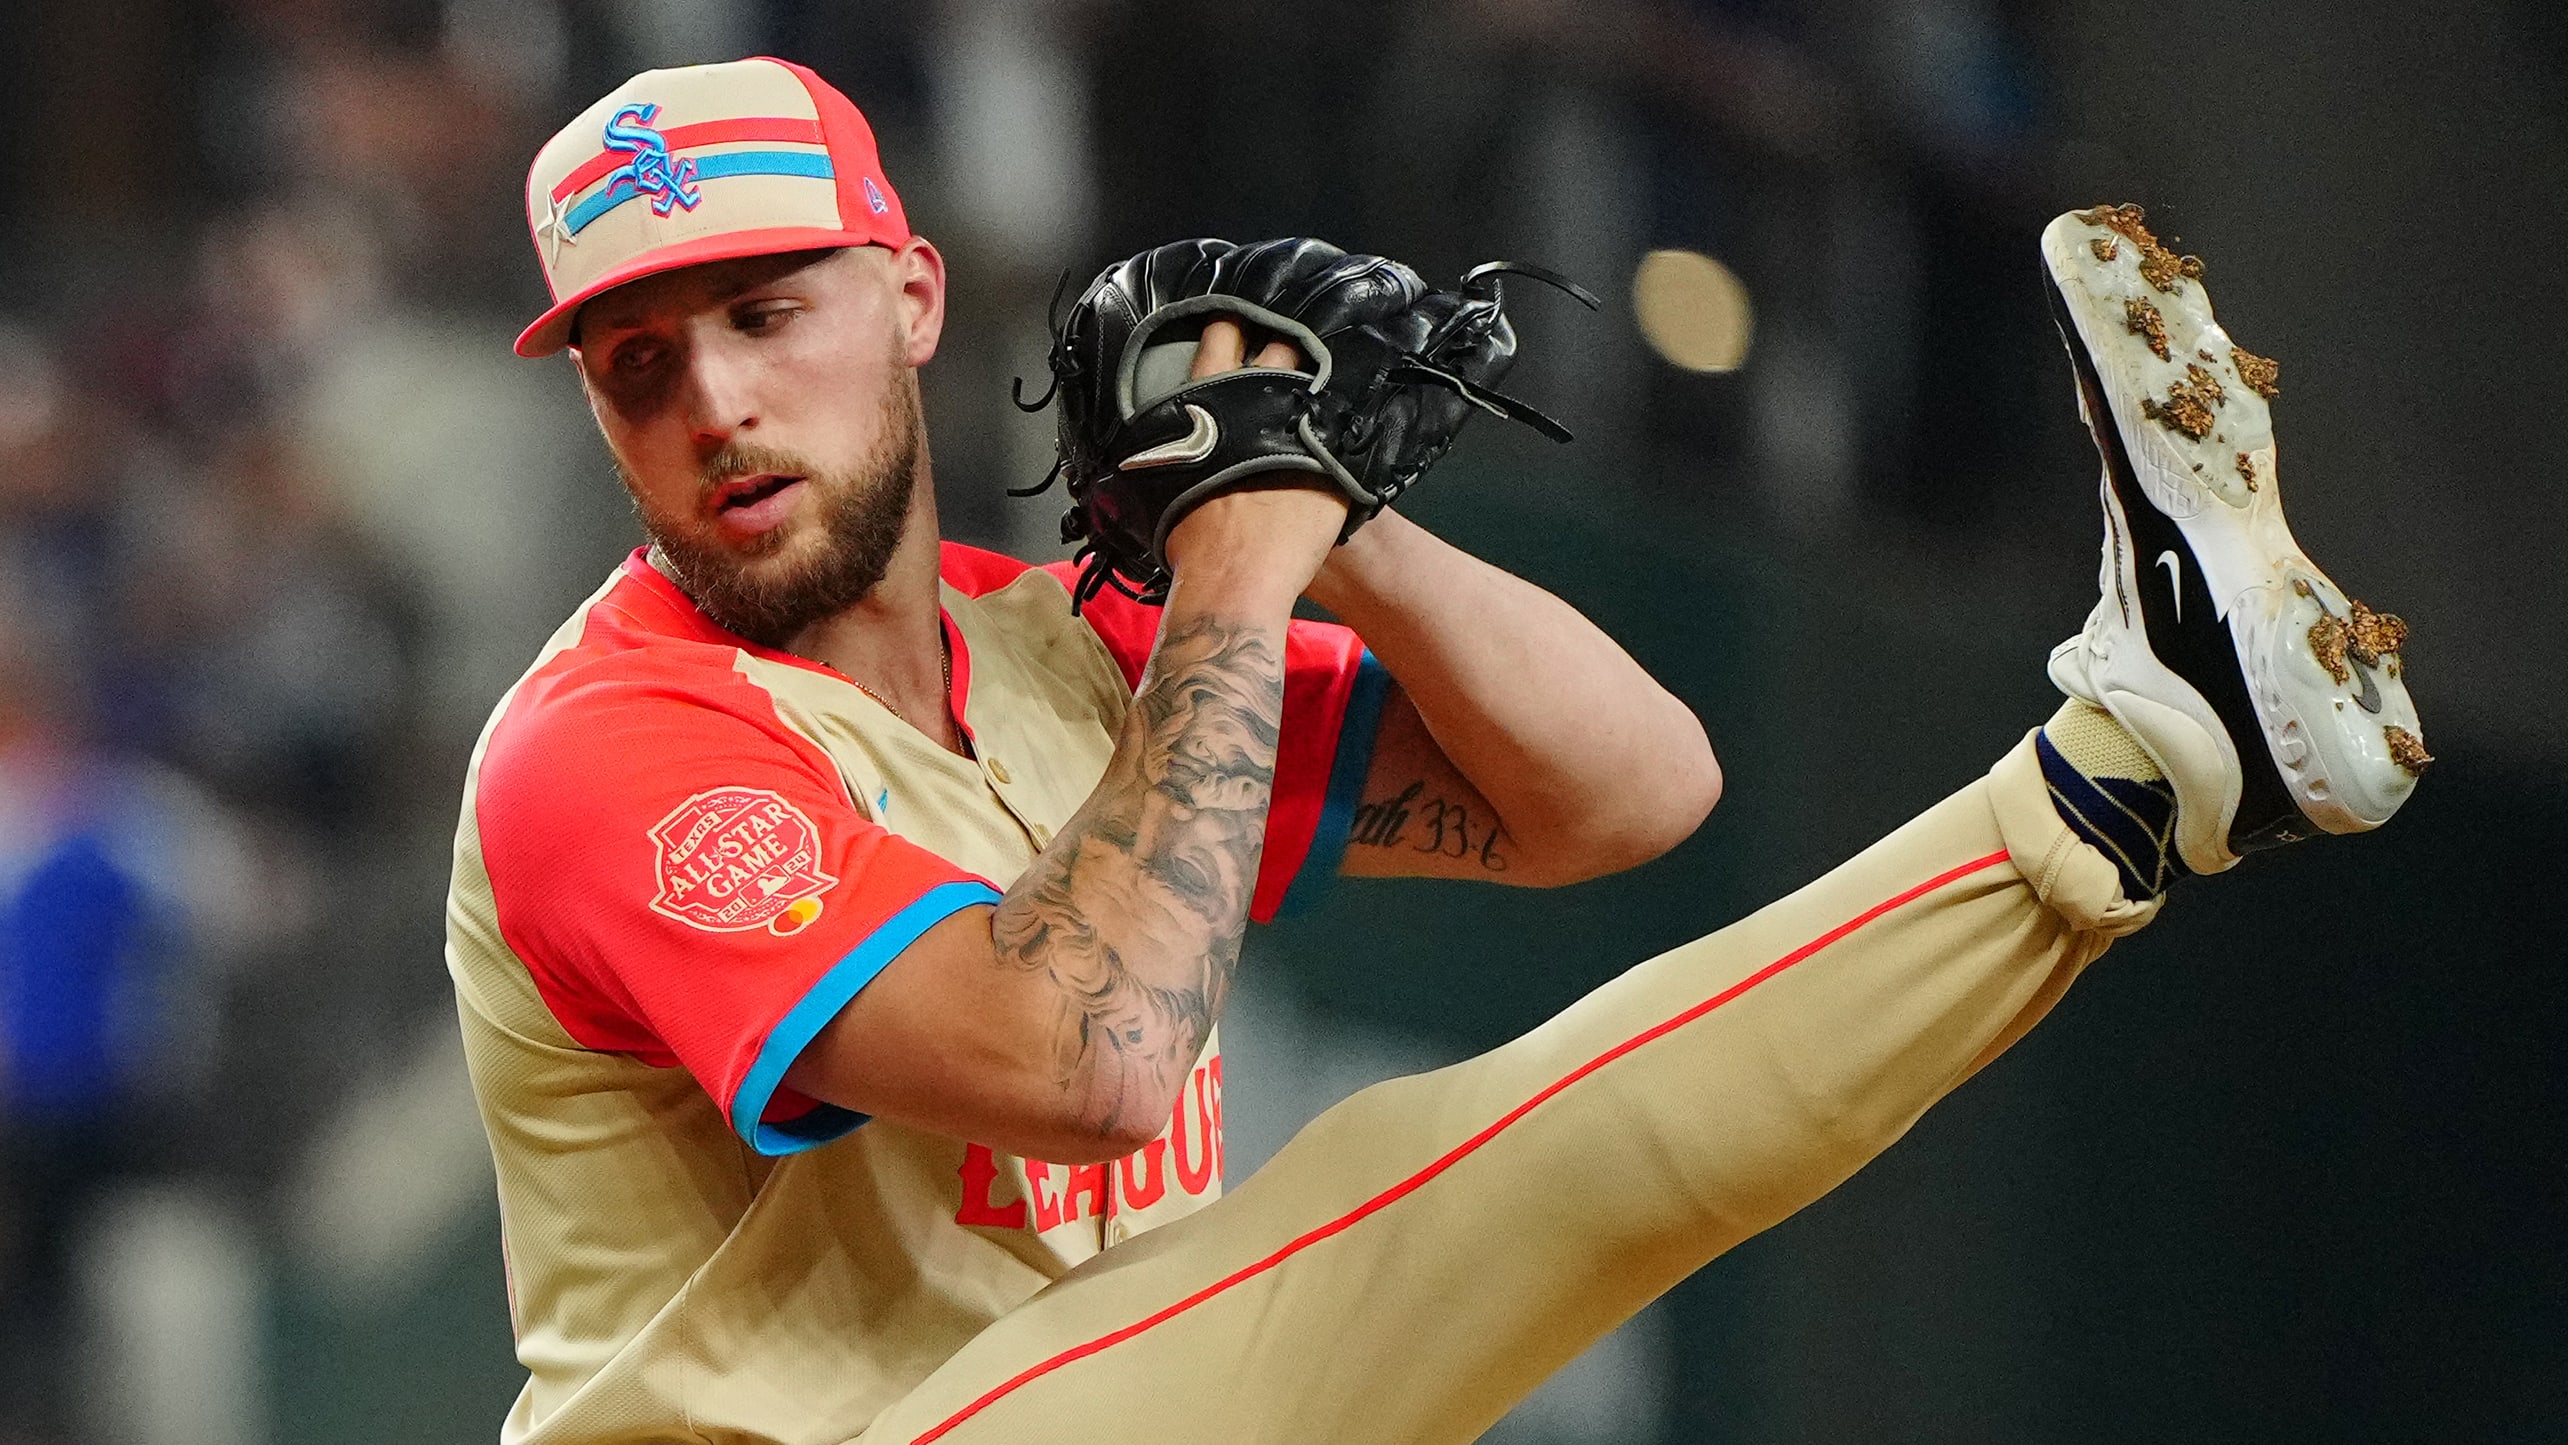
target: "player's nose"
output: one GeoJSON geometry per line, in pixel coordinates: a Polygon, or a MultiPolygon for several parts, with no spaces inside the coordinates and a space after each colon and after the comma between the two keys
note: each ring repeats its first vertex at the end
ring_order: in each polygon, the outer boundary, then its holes
{"type": "Polygon", "coordinates": [[[728,443],[741,432],[757,427],[760,418],[755,366],[745,355],[718,340],[700,341],[688,348],[684,401],[689,426],[699,446],[711,451],[728,443]]]}

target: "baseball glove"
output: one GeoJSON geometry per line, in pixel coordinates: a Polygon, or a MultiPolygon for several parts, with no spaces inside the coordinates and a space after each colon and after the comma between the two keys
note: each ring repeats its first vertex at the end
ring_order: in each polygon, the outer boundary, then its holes
{"type": "Polygon", "coordinates": [[[1065,477],[1070,504],[1062,524],[1063,540],[1082,543],[1074,610],[1108,584],[1144,603],[1164,601],[1170,578],[1163,548],[1170,531],[1196,506],[1226,491],[1284,485],[1335,487],[1350,503],[1342,541],[1410,486],[1449,449],[1462,423],[1481,409],[1531,426],[1560,442],[1571,435],[1556,420],[1491,389],[1514,360],[1517,338],[1500,302],[1499,277],[1516,273],[1561,288],[1594,310],[1597,298],[1564,278],[1532,266],[1497,261],[1472,269],[1453,290],[1432,289],[1402,263],[1298,237],[1240,246],[1216,239],[1187,240],[1148,250],[1102,272],[1055,327],[1049,361],[1054,387],[1024,409],[1037,412],[1059,397],[1057,462],[1041,483],[1011,492],[1030,496],[1065,477]],[[1198,337],[1206,322],[1225,314],[1294,342],[1316,367],[1313,373],[1252,367],[1200,380],[1190,378],[1198,337]]]}

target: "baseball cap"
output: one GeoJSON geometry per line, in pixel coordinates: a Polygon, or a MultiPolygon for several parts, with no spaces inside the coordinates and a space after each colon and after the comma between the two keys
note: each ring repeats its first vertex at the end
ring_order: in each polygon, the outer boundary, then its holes
{"type": "Polygon", "coordinates": [[[740,61],[643,72],[624,83],[554,135],[529,167],[526,194],[528,220],[553,303],[516,340],[518,355],[548,356],[568,346],[579,306],[608,290],[652,274],[706,262],[799,250],[871,244],[897,248],[911,237],[900,201],[884,176],[872,127],[849,99],[805,66],[765,56],[740,61]]]}

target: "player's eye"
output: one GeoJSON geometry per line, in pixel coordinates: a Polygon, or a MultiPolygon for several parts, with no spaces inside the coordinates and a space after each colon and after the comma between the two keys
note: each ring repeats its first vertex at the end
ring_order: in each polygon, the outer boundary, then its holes
{"type": "Polygon", "coordinates": [[[619,375],[636,376],[651,370],[665,356],[667,348],[659,342],[645,339],[634,339],[618,346],[611,355],[611,366],[619,375]]]}
{"type": "Polygon", "coordinates": [[[780,327],[800,308],[795,302],[781,299],[749,303],[737,309],[733,315],[736,329],[749,332],[772,331],[780,327]]]}

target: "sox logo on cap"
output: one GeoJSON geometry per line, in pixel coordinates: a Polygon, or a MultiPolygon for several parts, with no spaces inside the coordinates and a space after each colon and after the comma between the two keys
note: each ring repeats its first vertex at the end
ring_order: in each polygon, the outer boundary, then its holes
{"type": "Polygon", "coordinates": [[[898,201],[883,173],[872,129],[849,99],[805,67],[764,58],[649,72],[637,75],[555,134],[530,166],[526,198],[529,222],[554,302],[517,340],[520,355],[543,356],[573,343],[578,308],[606,290],[666,270],[723,259],[849,245],[902,246],[911,236],[898,201]]]}
{"type": "Polygon", "coordinates": [[[692,210],[701,202],[697,163],[691,158],[679,158],[673,163],[665,138],[650,124],[661,108],[656,103],[625,106],[606,125],[603,139],[607,149],[633,153],[635,160],[610,175],[609,194],[622,182],[629,181],[638,193],[649,195],[654,214],[667,217],[674,205],[692,210]]]}

